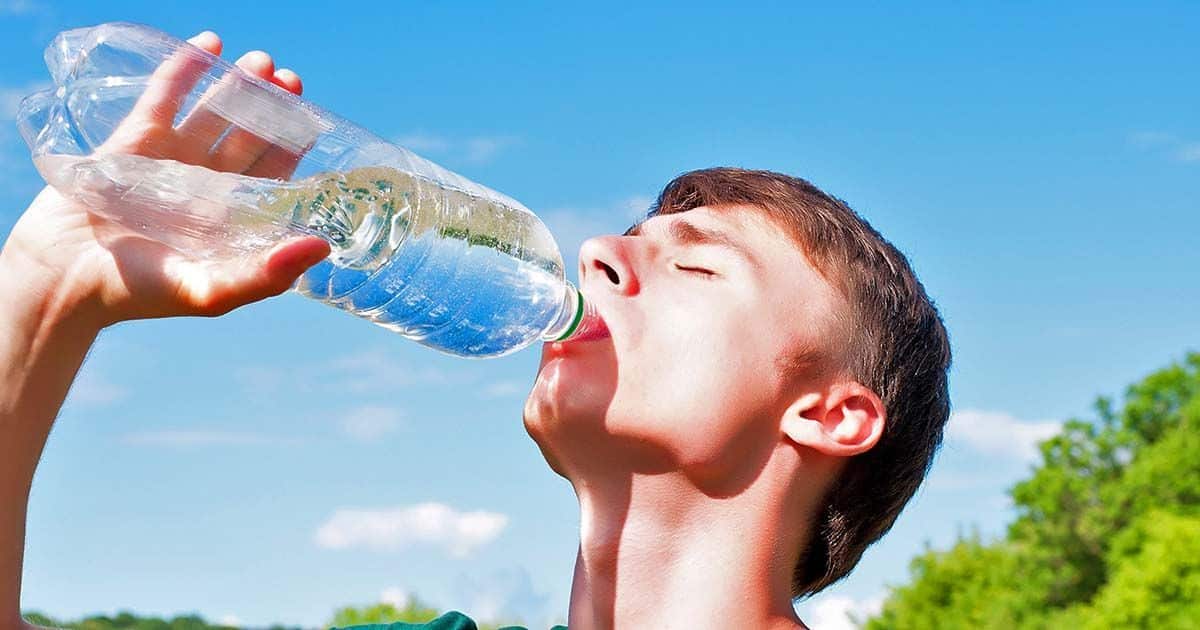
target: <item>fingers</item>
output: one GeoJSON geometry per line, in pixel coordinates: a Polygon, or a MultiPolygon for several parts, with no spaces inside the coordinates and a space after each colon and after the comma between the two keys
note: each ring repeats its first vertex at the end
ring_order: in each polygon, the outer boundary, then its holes
{"type": "Polygon", "coordinates": [[[215,56],[219,56],[222,50],[223,44],[220,38],[215,32],[206,30],[201,32],[186,41],[191,44],[215,56]]]}
{"type": "MultiPolygon", "coordinates": [[[[214,145],[230,127],[230,123],[222,115],[210,108],[209,103],[216,99],[222,90],[238,89],[239,76],[228,72],[216,83],[209,88],[187,117],[177,128],[177,132],[189,145],[203,150],[206,154],[215,151],[214,145]]],[[[261,51],[251,51],[242,56],[235,64],[247,73],[261,78],[270,79],[274,73],[274,63],[270,56],[261,51]]]]}
{"type": "MultiPolygon", "coordinates": [[[[246,175],[254,177],[287,179],[291,177],[304,153],[297,153],[276,145],[269,145],[264,148],[256,161],[243,170],[246,175]]],[[[299,75],[289,69],[281,69],[275,73],[272,82],[298,96],[303,93],[303,85],[299,75]]]]}
{"type": "MultiPolygon", "coordinates": [[[[267,178],[289,178],[304,155],[276,146],[249,131],[232,124],[212,106],[225,90],[238,89],[238,76],[228,73],[208,88],[179,126],[172,126],[180,108],[223,46],[215,33],[206,31],[188,40],[193,46],[182,48],[156,69],[146,90],[129,117],[106,143],[117,150],[162,158],[167,158],[220,170],[267,178]]],[[[297,95],[304,89],[300,77],[289,69],[276,70],[272,57],[263,51],[251,51],[238,60],[237,65],[241,70],[297,95]]]]}
{"type": "Polygon", "coordinates": [[[330,244],[318,236],[307,236],[294,239],[278,245],[269,253],[264,267],[268,276],[277,279],[289,288],[301,274],[309,268],[327,257],[331,251],[330,244]]]}
{"type": "Polygon", "coordinates": [[[303,91],[303,86],[300,77],[293,71],[287,68],[276,71],[271,81],[275,84],[284,89],[297,95],[301,95],[303,91]]]}
{"type": "Polygon", "coordinates": [[[245,170],[244,174],[253,177],[276,179],[289,179],[303,157],[303,153],[296,153],[272,144],[255,163],[245,170]]]}
{"type": "Polygon", "coordinates": [[[320,237],[310,236],[295,239],[282,243],[271,250],[259,268],[253,270],[247,280],[231,286],[230,298],[234,307],[278,295],[289,289],[307,269],[325,259],[330,254],[330,245],[320,237]]]}
{"type": "Polygon", "coordinates": [[[221,315],[241,306],[283,293],[310,267],[325,259],[329,255],[330,245],[320,237],[308,236],[290,240],[278,245],[253,263],[235,262],[219,270],[194,268],[195,275],[190,278],[184,275],[185,288],[181,293],[196,314],[212,316],[221,315]]]}
{"type": "MultiPolygon", "coordinates": [[[[260,177],[280,177],[285,178],[291,174],[299,157],[244,129],[234,127],[214,150],[215,168],[225,171],[244,173],[248,175],[260,177]],[[265,155],[267,159],[263,163],[263,167],[256,169],[252,173],[252,167],[262,160],[265,155]],[[269,152],[283,153],[279,155],[266,156],[269,152]]],[[[298,95],[302,92],[302,84],[299,76],[288,68],[273,72],[273,65],[259,67],[254,74],[270,81],[277,86],[298,95]]]]}
{"type": "Polygon", "coordinates": [[[169,124],[173,121],[186,95],[192,90],[202,74],[212,65],[222,48],[222,42],[216,34],[210,31],[205,31],[188,40],[192,47],[182,47],[156,69],[151,77],[147,88],[134,107],[131,116],[136,120],[169,124]]]}

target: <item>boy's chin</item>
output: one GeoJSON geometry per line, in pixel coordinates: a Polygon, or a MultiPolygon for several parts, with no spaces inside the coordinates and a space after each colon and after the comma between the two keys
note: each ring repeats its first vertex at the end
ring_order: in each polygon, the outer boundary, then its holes
{"type": "Polygon", "coordinates": [[[541,408],[562,419],[602,417],[612,400],[616,389],[617,381],[616,360],[610,348],[564,348],[565,344],[545,344],[537,378],[529,398],[541,408]]]}
{"type": "Polygon", "coordinates": [[[572,435],[592,435],[603,430],[605,415],[611,403],[615,390],[615,369],[608,368],[604,362],[569,359],[543,355],[543,361],[534,385],[526,401],[523,420],[530,434],[541,443],[543,439],[570,439],[572,435]]]}
{"type": "Polygon", "coordinates": [[[594,384],[570,374],[571,368],[553,363],[542,368],[526,402],[525,411],[527,421],[532,417],[538,421],[556,424],[585,421],[602,418],[605,410],[611,398],[610,394],[594,384]]]}

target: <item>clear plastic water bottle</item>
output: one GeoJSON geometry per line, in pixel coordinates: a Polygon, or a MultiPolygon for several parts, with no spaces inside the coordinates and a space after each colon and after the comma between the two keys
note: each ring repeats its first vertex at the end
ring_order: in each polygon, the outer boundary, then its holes
{"type": "Polygon", "coordinates": [[[603,324],[564,275],[563,261],[551,234],[534,214],[515,200],[468,180],[309,103],[205,51],[155,29],[125,22],[61,32],[47,48],[45,58],[55,86],[23,100],[17,121],[40,173],[52,187],[83,201],[100,216],[198,259],[217,260],[258,252],[296,234],[317,234],[332,244],[331,256],[301,276],[295,291],[347,311],[446,353],[476,357],[501,356],[541,340],[560,340],[598,334],[603,324]],[[228,128],[208,149],[244,131],[270,143],[270,151],[290,168],[290,177],[264,178],[213,170],[168,159],[146,147],[134,153],[105,151],[106,144],[127,120],[166,62],[200,64],[194,87],[178,91],[176,130],[193,116],[204,115],[228,128]]]}

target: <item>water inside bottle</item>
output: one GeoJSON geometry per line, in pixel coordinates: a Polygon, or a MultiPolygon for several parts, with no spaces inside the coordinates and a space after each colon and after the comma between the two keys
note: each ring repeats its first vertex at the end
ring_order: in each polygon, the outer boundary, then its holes
{"type": "Polygon", "coordinates": [[[199,259],[218,260],[259,252],[288,237],[303,233],[321,235],[333,245],[331,257],[306,272],[295,286],[299,292],[365,318],[450,354],[480,357],[505,355],[536,340],[561,313],[566,289],[561,258],[550,234],[533,214],[500,201],[454,190],[389,167],[373,166],[321,174],[291,182],[248,177],[175,162],[128,155],[78,156],[51,154],[36,157],[37,166],[49,183],[82,199],[96,213],[199,259]]]}
{"type": "Polygon", "coordinates": [[[370,167],[330,176],[310,178],[278,195],[270,204],[279,213],[292,213],[293,220],[339,244],[339,254],[309,270],[302,278],[297,290],[449,353],[473,356],[496,356],[536,341],[561,311],[565,288],[562,263],[549,232],[534,215],[496,201],[448,189],[387,167],[370,167]]]}

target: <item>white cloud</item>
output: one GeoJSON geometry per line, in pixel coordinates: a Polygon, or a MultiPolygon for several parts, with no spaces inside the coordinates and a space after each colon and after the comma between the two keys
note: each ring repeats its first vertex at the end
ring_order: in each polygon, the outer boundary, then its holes
{"type": "Polygon", "coordinates": [[[963,474],[959,471],[949,470],[944,466],[939,466],[929,475],[924,483],[925,488],[932,490],[949,491],[972,490],[991,487],[1003,484],[1008,484],[1010,480],[1006,477],[995,475],[985,475],[963,474]]]}
{"type": "Polygon", "coordinates": [[[529,627],[547,627],[555,623],[555,615],[548,610],[549,595],[535,589],[528,571],[521,566],[484,575],[470,574],[459,574],[454,589],[456,604],[469,611],[478,619],[504,624],[520,623],[529,627]]]}
{"type": "Polygon", "coordinates": [[[636,195],[618,201],[605,208],[591,210],[567,208],[549,209],[538,214],[550,230],[559,246],[569,271],[575,264],[578,252],[584,241],[594,236],[620,234],[642,218],[653,199],[642,195],[636,195]]]}
{"type": "Polygon", "coordinates": [[[1200,143],[1193,142],[1191,143],[1185,143],[1179,146],[1176,152],[1176,156],[1180,161],[1191,162],[1200,161],[1200,143]]]}
{"type": "Polygon", "coordinates": [[[284,391],[303,393],[335,391],[340,393],[361,394],[383,391],[391,391],[399,387],[446,385],[461,379],[462,375],[450,374],[433,367],[421,367],[407,364],[378,349],[369,349],[364,351],[336,357],[319,364],[243,366],[233,372],[234,379],[247,391],[257,394],[284,391]]]}
{"type": "Polygon", "coordinates": [[[1159,131],[1142,131],[1130,134],[1129,139],[1130,144],[1140,149],[1157,153],[1166,153],[1174,159],[1183,162],[1200,162],[1200,142],[1183,139],[1173,134],[1159,131]]]}
{"type": "Polygon", "coordinates": [[[375,349],[370,349],[358,353],[336,357],[329,362],[329,367],[336,371],[351,372],[388,372],[390,376],[405,375],[411,373],[404,366],[382,351],[375,349]]]}
{"type": "Polygon", "coordinates": [[[284,370],[262,366],[242,366],[234,369],[233,376],[250,391],[260,393],[269,393],[277,391],[286,383],[286,375],[284,370]]]}
{"type": "MultiPolygon", "coordinates": [[[[46,81],[38,81],[19,86],[0,86],[0,121],[9,122],[15,120],[21,101],[27,96],[35,92],[48,88],[51,84],[46,81]]],[[[0,13],[4,13],[1,8],[0,13]]]]}
{"type": "MultiPolygon", "coordinates": [[[[0,185],[15,196],[32,195],[41,186],[41,181],[34,170],[24,143],[19,138],[14,122],[21,100],[27,95],[50,86],[48,82],[38,81],[20,85],[0,85],[0,185]]],[[[0,0],[0,15],[16,12],[14,8],[34,5],[26,3],[13,3],[0,0]]],[[[0,211],[0,231],[9,223],[6,211],[0,211]]]]}
{"type": "Polygon", "coordinates": [[[397,586],[392,586],[384,589],[381,593],[380,598],[380,602],[392,605],[398,609],[402,609],[410,603],[411,599],[411,595],[407,590],[397,586]]]}
{"type": "Polygon", "coordinates": [[[320,547],[332,549],[362,548],[377,551],[396,551],[415,545],[424,544],[444,547],[453,557],[465,557],[478,548],[495,540],[507,525],[509,517],[499,513],[483,511],[461,512],[442,503],[428,502],[419,504],[388,509],[338,509],[316,532],[315,541],[320,547]]]}
{"type": "Polygon", "coordinates": [[[129,395],[129,390],[111,382],[93,369],[84,368],[70,389],[69,402],[89,406],[99,406],[112,404],[126,399],[129,395]]]}
{"type": "Polygon", "coordinates": [[[290,441],[288,439],[247,432],[203,430],[163,430],[132,433],[124,435],[120,440],[124,443],[134,445],[180,447],[203,446],[239,446],[277,444],[290,441]]]}
{"type": "Polygon", "coordinates": [[[442,158],[461,160],[468,163],[480,164],[489,162],[505,149],[519,142],[519,138],[512,135],[484,135],[455,138],[418,131],[394,137],[394,141],[398,144],[420,154],[428,153],[442,158]]]}
{"type": "Polygon", "coordinates": [[[804,605],[809,611],[804,623],[814,630],[854,630],[860,627],[860,623],[881,612],[884,599],[884,595],[859,600],[846,596],[829,595],[818,596],[804,605]]]}
{"type": "Polygon", "coordinates": [[[626,213],[626,217],[631,224],[644,218],[647,212],[656,199],[646,196],[640,195],[636,195],[624,200],[621,204],[622,208],[626,213]]]}
{"type": "Polygon", "coordinates": [[[953,412],[947,424],[947,441],[959,441],[981,453],[1015,458],[1026,461],[1035,460],[1038,454],[1038,444],[1058,433],[1062,423],[1055,421],[1043,421],[1033,422],[1020,420],[1009,414],[1001,412],[968,409],[953,412]]]}
{"type": "Polygon", "coordinates": [[[1158,147],[1171,144],[1177,142],[1176,138],[1171,134],[1159,131],[1141,131],[1130,134],[1129,139],[1130,143],[1137,147],[1146,149],[1158,147]]]}
{"type": "Polygon", "coordinates": [[[538,214],[551,231],[564,254],[574,254],[585,240],[591,237],[603,234],[621,233],[628,225],[619,228],[624,222],[613,220],[602,213],[597,213],[580,210],[564,209],[552,209],[538,214]]]}
{"type": "Polygon", "coordinates": [[[439,153],[449,149],[452,143],[446,137],[420,132],[416,132],[400,136],[394,139],[395,143],[418,153],[427,152],[439,153]]]}
{"type": "Polygon", "coordinates": [[[529,385],[523,382],[515,381],[498,381],[485,386],[481,391],[482,396],[486,398],[503,398],[519,396],[527,393],[529,389],[529,385]]]}
{"type": "Polygon", "coordinates": [[[376,349],[371,349],[359,353],[337,357],[321,368],[320,373],[324,379],[332,372],[347,380],[337,383],[337,390],[342,391],[363,392],[374,388],[383,387],[390,389],[400,386],[437,385],[447,384],[451,379],[447,374],[435,368],[429,367],[420,368],[402,363],[386,353],[376,349]],[[364,378],[367,374],[371,378],[364,378]]]}
{"type": "Polygon", "coordinates": [[[218,618],[218,624],[231,627],[240,628],[244,623],[237,615],[231,614],[227,614],[218,618]]]}
{"type": "Polygon", "coordinates": [[[482,136],[467,139],[464,143],[465,160],[474,163],[485,163],[490,161],[503,149],[516,143],[516,138],[511,136],[482,136]]]}
{"type": "Polygon", "coordinates": [[[35,2],[32,0],[0,0],[0,15],[8,14],[9,15],[25,15],[41,11],[43,7],[40,3],[35,2]]]}
{"type": "Polygon", "coordinates": [[[399,410],[388,407],[372,405],[364,405],[351,410],[340,417],[339,422],[344,432],[351,437],[361,441],[376,441],[399,428],[401,424],[402,415],[399,410]]]}

